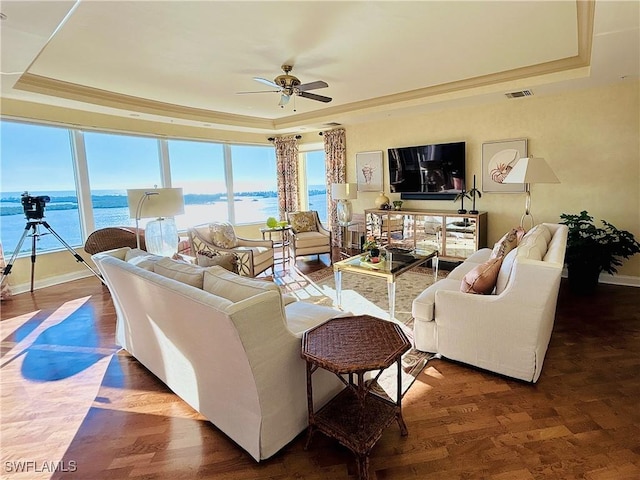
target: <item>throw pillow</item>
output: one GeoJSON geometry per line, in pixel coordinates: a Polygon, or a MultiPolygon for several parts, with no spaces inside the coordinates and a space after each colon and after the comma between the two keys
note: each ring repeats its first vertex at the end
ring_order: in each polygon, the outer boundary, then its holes
{"type": "Polygon", "coordinates": [[[500,267],[502,263],[503,257],[496,257],[488,259],[486,262],[475,267],[464,276],[461,283],[460,289],[463,293],[482,294],[491,294],[495,287],[500,267]]]}
{"type": "Polygon", "coordinates": [[[236,255],[232,253],[222,253],[203,250],[198,252],[197,253],[197,264],[203,267],[220,266],[234,273],[238,273],[238,260],[236,255]]]}
{"type": "Polygon", "coordinates": [[[534,260],[543,260],[544,257],[547,251],[548,245],[552,237],[550,230],[544,224],[539,224],[527,232],[518,246],[518,255],[516,256],[534,260]]]}
{"type": "Polygon", "coordinates": [[[279,287],[273,282],[268,282],[248,277],[244,277],[230,272],[218,266],[207,268],[204,274],[204,278],[203,289],[208,292],[227,299],[235,303],[245,299],[267,291],[274,291],[281,293],[279,287]]]}
{"type": "Polygon", "coordinates": [[[154,263],[154,272],[165,277],[202,289],[203,287],[203,277],[205,269],[199,266],[177,261],[167,257],[166,257],[154,263]]]}
{"type": "Polygon", "coordinates": [[[316,221],[314,212],[310,211],[305,212],[298,212],[290,214],[289,217],[290,224],[295,234],[296,233],[317,231],[316,221]]]}
{"type": "Polygon", "coordinates": [[[210,230],[210,237],[213,244],[219,248],[230,249],[236,247],[238,243],[233,226],[228,222],[215,222],[210,224],[209,228],[210,230]]]}
{"type": "Polygon", "coordinates": [[[520,226],[509,230],[499,241],[495,243],[491,256],[491,258],[502,256],[506,256],[512,249],[516,248],[522,239],[525,234],[524,229],[520,226]]]}

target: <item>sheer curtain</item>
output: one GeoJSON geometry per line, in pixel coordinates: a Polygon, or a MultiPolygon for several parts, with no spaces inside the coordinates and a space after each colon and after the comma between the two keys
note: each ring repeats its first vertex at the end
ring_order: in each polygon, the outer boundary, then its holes
{"type": "Polygon", "coordinates": [[[299,210],[298,160],[298,144],[296,136],[287,136],[285,137],[275,137],[274,142],[276,153],[278,201],[280,220],[285,220],[285,212],[291,212],[299,210]]]}
{"type": "Polygon", "coordinates": [[[344,128],[341,128],[323,132],[324,146],[326,158],[327,207],[327,217],[329,221],[329,227],[332,232],[332,236],[334,245],[341,245],[342,241],[341,237],[342,233],[337,221],[336,202],[331,197],[331,185],[334,183],[346,183],[346,134],[344,128]]]}

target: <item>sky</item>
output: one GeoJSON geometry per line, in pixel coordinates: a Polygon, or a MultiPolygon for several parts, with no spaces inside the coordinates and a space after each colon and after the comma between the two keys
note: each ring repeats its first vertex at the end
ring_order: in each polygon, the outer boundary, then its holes
{"type": "MultiPolygon", "coordinates": [[[[0,189],[4,192],[17,192],[28,191],[33,194],[41,194],[49,192],[75,190],[75,184],[72,157],[72,143],[68,129],[3,121],[0,124],[0,189]]],[[[91,190],[124,190],[128,188],[147,188],[162,184],[158,162],[158,143],[155,138],[90,132],[84,132],[84,139],[91,190]]],[[[173,186],[183,187],[185,193],[219,193],[225,191],[223,159],[223,145],[196,141],[169,140],[169,150],[173,186]]],[[[275,153],[272,146],[262,147],[235,145],[231,147],[235,192],[276,190],[275,153]]],[[[307,165],[307,173],[310,185],[324,185],[324,152],[320,151],[309,154],[310,160],[307,165]]]]}

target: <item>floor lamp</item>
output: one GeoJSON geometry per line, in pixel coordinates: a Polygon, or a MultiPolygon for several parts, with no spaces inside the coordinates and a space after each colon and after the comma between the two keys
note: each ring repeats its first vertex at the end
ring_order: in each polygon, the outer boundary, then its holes
{"type": "Polygon", "coordinates": [[[184,213],[184,202],[182,188],[156,188],[152,189],[128,189],[127,193],[130,218],[135,218],[137,247],[140,248],[139,220],[143,218],[154,218],[156,219],[147,223],[145,229],[145,244],[148,252],[164,256],[172,256],[177,250],[179,239],[177,228],[173,216],[184,213]]]}
{"type": "Polygon", "coordinates": [[[530,217],[531,227],[535,225],[533,216],[531,213],[531,203],[530,184],[535,183],[560,183],[557,177],[543,158],[536,158],[532,157],[520,158],[504,180],[503,183],[524,183],[526,193],[525,212],[521,218],[520,225],[524,228],[525,218],[530,217]]]}
{"type": "Polygon", "coordinates": [[[333,183],[331,189],[331,198],[337,201],[337,217],[338,223],[342,226],[348,225],[351,221],[352,217],[352,206],[350,200],[357,198],[357,183],[333,183]]]}

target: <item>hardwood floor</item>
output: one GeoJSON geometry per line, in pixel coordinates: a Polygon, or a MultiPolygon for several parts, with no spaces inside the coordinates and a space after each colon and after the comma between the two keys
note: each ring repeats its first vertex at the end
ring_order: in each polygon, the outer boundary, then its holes
{"type": "MultiPolygon", "coordinates": [[[[177,397],[143,367],[114,344],[115,312],[107,289],[94,277],[19,295],[1,305],[2,458],[1,478],[108,479],[354,479],[356,470],[353,454],[318,433],[307,451],[302,434],[271,459],[258,463],[177,397]]],[[[637,288],[601,285],[594,296],[583,298],[572,296],[563,280],[555,326],[541,378],[534,386],[445,360],[431,360],[403,400],[403,413],[410,435],[401,438],[396,425],[387,429],[371,454],[370,477],[380,480],[428,479],[639,479],[640,471],[640,296],[637,288]]],[[[318,270],[329,261],[297,262],[303,272],[318,270]]]]}

